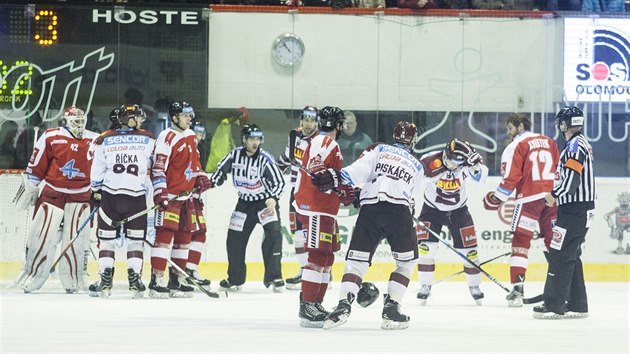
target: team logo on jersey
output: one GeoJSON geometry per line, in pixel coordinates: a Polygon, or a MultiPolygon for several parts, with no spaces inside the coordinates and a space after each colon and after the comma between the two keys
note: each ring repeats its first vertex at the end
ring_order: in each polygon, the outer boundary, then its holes
{"type": "Polygon", "coordinates": [[[436,186],[441,189],[445,191],[455,191],[461,188],[461,182],[459,178],[456,178],[452,180],[445,179],[441,179],[436,182],[436,186]]]}
{"type": "Polygon", "coordinates": [[[75,162],[74,158],[73,160],[68,161],[64,166],[59,169],[62,172],[63,176],[69,178],[67,179],[72,179],[75,177],[85,177],[86,175],[77,168],[74,168],[75,162]]]}
{"type": "Polygon", "coordinates": [[[193,175],[193,171],[191,167],[191,162],[189,162],[188,166],[184,172],[184,173],[186,177],[186,181],[190,181],[192,179],[193,175]]]}

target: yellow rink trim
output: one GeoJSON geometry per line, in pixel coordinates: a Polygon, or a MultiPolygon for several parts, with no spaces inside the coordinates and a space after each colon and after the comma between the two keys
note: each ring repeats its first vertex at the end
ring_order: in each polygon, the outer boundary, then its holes
{"type": "MultiPolygon", "coordinates": [[[[630,264],[584,264],[585,281],[608,282],[630,282],[630,264]]],[[[217,263],[202,263],[199,268],[199,272],[208,279],[216,281],[227,278],[227,261],[217,263]]],[[[395,267],[393,263],[374,263],[369,269],[364,279],[368,281],[387,281],[395,267]]],[[[488,264],[482,268],[501,282],[509,283],[509,264],[488,264]]],[[[16,278],[21,268],[21,262],[0,262],[0,280],[11,280],[16,278]]],[[[436,263],[435,281],[462,270],[462,263],[436,263]]],[[[527,281],[544,281],[546,276],[547,264],[529,264],[527,275],[527,281]]],[[[264,268],[262,262],[251,262],[247,264],[247,281],[262,281],[264,268]]],[[[285,262],[283,266],[283,278],[291,277],[297,274],[299,268],[296,262],[285,262]]],[[[345,262],[333,264],[333,281],[340,281],[344,270],[345,262]]],[[[115,279],[127,279],[126,262],[116,262],[115,268],[122,270],[115,272],[115,279]]],[[[94,260],[87,265],[91,280],[96,280],[98,276],[98,264],[94,260]]],[[[150,264],[145,261],[144,268],[144,278],[148,279],[150,264]]],[[[462,274],[448,281],[464,281],[466,277],[462,274]]],[[[413,271],[412,280],[417,280],[417,272],[413,271]]],[[[489,280],[482,275],[483,282],[489,280]]]]}

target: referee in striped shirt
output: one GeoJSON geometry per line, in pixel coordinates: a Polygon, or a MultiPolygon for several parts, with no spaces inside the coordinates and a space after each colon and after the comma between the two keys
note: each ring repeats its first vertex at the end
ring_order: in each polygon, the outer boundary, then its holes
{"type": "Polygon", "coordinates": [[[238,192],[238,201],[230,220],[226,244],[228,260],[228,278],[220,281],[220,287],[225,290],[240,290],[246,279],[246,268],[245,257],[248,241],[256,224],[261,224],[265,233],[262,244],[262,252],[265,269],[264,274],[264,285],[278,292],[284,285],[281,272],[282,240],[278,201],[285,185],[284,179],[272,156],[260,147],[264,140],[263,131],[255,124],[242,126],[241,135],[243,146],[233,149],[218,163],[217,168],[210,178],[214,185],[221,185],[226,179],[226,174],[231,172],[234,186],[238,192]]]}
{"type": "Polygon", "coordinates": [[[553,237],[550,244],[548,258],[549,266],[543,295],[544,301],[542,305],[534,307],[534,318],[541,319],[574,318],[583,318],[588,316],[588,307],[581,255],[581,245],[585,240],[586,233],[594,217],[595,186],[592,148],[581,131],[584,121],[583,111],[576,107],[565,107],[556,114],[557,126],[567,143],[561,154],[553,190],[545,198],[547,205],[558,203],[557,221],[553,229],[553,237]]]}

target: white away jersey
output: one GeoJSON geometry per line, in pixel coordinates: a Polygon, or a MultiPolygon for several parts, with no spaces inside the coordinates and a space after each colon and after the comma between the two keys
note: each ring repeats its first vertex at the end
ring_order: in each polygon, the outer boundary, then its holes
{"type": "Polygon", "coordinates": [[[96,140],[94,147],[94,157],[91,170],[91,186],[93,190],[104,190],[112,194],[123,194],[133,196],[139,196],[147,193],[148,187],[145,183],[148,179],[147,174],[152,166],[152,158],[155,142],[151,133],[144,130],[121,130],[107,131],[96,140]]]}
{"type": "Polygon", "coordinates": [[[360,196],[361,205],[372,204],[382,201],[409,206],[413,205],[413,196],[415,188],[419,187],[423,179],[423,168],[419,161],[408,149],[401,145],[392,145],[377,143],[367,148],[355,162],[341,170],[342,179],[344,183],[353,185],[362,189],[360,196]]]}
{"type": "Polygon", "coordinates": [[[482,164],[479,165],[479,170],[475,171],[467,166],[462,166],[452,171],[444,167],[442,160],[442,151],[435,151],[426,154],[421,157],[422,164],[427,166],[428,177],[424,193],[424,202],[432,208],[442,211],[449,211],[458,209],[465,205],[467,201],[467,180],[471,180],[478,183],[483,184],[488,176],[488,168],[482,164]]]}

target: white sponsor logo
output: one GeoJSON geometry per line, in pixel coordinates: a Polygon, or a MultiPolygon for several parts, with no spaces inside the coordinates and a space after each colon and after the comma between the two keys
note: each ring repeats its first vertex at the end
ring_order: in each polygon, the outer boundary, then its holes
{"type": "Polygon", "coordinates": [[[92,9],[92,22],[97,23],[101,22],[106,23],[111,23],[114,21],[121,24],[139,23],[149,25],[158,24],[156,23],[171,25],[171,24],[192,25],[199,25],[199,13],[195,11],[152,10],[134,11],[125,9],[117,10],[92,9]]]}

